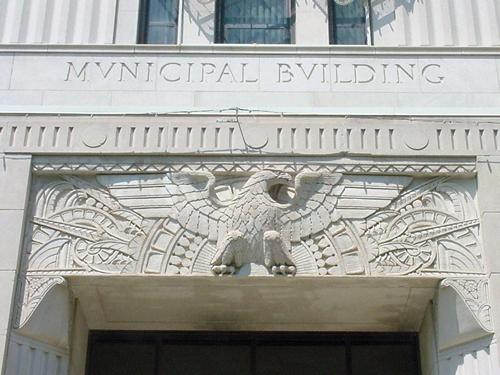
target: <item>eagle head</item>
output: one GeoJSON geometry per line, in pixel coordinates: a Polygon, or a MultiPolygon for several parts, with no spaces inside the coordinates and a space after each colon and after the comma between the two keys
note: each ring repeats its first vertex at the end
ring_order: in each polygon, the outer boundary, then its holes
{"type": "Polygon", "coordinates": [[[246,186],[253,188],[254,192],[259,193],[268,193],[274,201],[281,203],[285,203],[287,193],[293,188],[293,179],[291,175],[285,172],[269,170],[265,170],[256,173],[250,178],[246,184],[246,186]]]}

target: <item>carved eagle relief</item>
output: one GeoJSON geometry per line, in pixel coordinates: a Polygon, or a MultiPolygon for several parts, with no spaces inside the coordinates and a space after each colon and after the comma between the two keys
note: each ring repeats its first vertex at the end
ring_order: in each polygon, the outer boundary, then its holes
{"type": "Polygon", "coordinates": [[[26,275],[23,303],[17,319],[22,326],[52,286],[65,282],[63,276],[78,274],[126,274],[205,275],[211,272],[217,274],[260,275],[264,274],[325,276],[386,275],[456,276],[484,274],[483,251],[479,239],[479,222],[475,203],[476,181],[445,176],[415,177],[396,175],[367,175],[303,172],[295,175],[272,170],[260,170],[252,174],[227,172],[215,175],[209,172],[182,171],[164,174],[123,174],[37,176],[33,185],[31,225],[27,226],[27,238],[31,237],[23,258],[26,275]]]}
{"type": "Polygon", "coordinates": [[[293,275],[297,271],[290,253],[291,243],[296,243],[328,228],[332,223],[341,219],[364,219],[376,210],[388,205],[410,181],[410,178],[400,177],[389,181],[381,176],[357,178],[353,176],[347,178],[339,174],[327,174],[311,172],[300,173],[294,178],[288,173],[265,170],[251,175],[244,185],[229,200],[221,201],[215,192],[216,178],[211,172],[184,172],[165,175],[165,187],[170,198],[170,215],[184,228],[217,243],[217,252],[212,261],[212,271],[216,274],[233,274],[244,265],[249,264],[264,265],[272,274],[293,275]]]}

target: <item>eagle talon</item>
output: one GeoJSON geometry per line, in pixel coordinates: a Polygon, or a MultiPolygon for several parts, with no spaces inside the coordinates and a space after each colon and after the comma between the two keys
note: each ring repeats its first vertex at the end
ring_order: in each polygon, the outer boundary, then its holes
{"type": "Polygon", "coordinates": [[[277,276],[281,275],[282,276],[294,276],[296,272],[296,267],[292,265],[274,265],[276,266],[272,266],[271,270],[273,274],[273,275],[277,276]]]}
{"type": "Polygon", "coordinates": [[[234,274],[236,270],[234,266],[226,265],[223,264],[221,265],[212,266],[212,272],[217,275],[222,276],[226,275],[230,275],[234,274]]]}

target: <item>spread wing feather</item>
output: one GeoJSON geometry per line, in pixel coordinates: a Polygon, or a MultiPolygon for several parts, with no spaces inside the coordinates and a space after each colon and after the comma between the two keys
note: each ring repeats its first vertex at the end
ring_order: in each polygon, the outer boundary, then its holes
{"type": "Polygon", "coordinates": [[[174,200],[178,198],[177,196],[172,197],[165,192],[163,180],[164,174],[154,174],[142,175],[136,174],[134,175],[100,175],[96,177],[97,181],[101,186],[105,187],[111,197],[117,200],[122,207],[128,208],[144,218],[160,218],[165,217],[174,200]]]}
{"type": "Polygon", "coordinates": [[[145,175],[104,175],[98,176],[99,183],[107,188],[110,195],[122,205],[133,210],[145,218],[161,218],[170,216],[176,219],[181,226],[193,232],[216,240],[223,223],[232,215],[232,208],[224,205],[212,198],[210,191],[216,178],[209,172],[182,172],[169,174],[145,175]]]}
{"type": "Polygon", "coordinates": [[[297,175],[295,179],[295,196],[288,208],[284,210],[283,214],[280,219],[282,227],[282,234],[287,237],[286,239],[296,243],[303,238],[327,228],[333,220],[335,222],[335,209],[339,190],[338,183],[342,176],[341,174],[328,175],[317,173],[304,172],[297,175]]]}
{"type": "Polygon", "coordinates": [[[180,225],[186,229],[203,236],[208,236],[209,240],[218,240],[218,235],[225,227],[233,212],[232,206],[226,206],[221,204],[212,198],[211,189],[215,182],[215,176],[209,172],[180,172],[182,173],[167,174],[164,179],[165,190],[171,195],[179,197],[174,202],[172,208],[172,216],[178,220],[180,225]]]}
{"type": "Polygon", "coordinates": [[[363,220],[375,212],[389,205],[411,181],[411,177],[399,176],[392,176],[388,178],[384,176],[343,176],[339,174],[328,175],[319,173],[305,173],[298,174],[295,180],[296,194],[291,204],[285,211],[280,219],[282,227],[281,231],[285,240],[295,242],[328,228],[330,224],[342,218],[349,220],[363,220]]]}
{"type": "Polygon", "coordinates": [[[355,220],[365,219],[377,211],[386,207],[396,198],[400,195],[402,190],[408,186],[412,181],[412,177],[402,176],[365,176],[350,175],[344,177],[340,183],[342,187],[342,191],[338,198],[337,205],[337,211],[340,216],[346,219],[355,220]]]}

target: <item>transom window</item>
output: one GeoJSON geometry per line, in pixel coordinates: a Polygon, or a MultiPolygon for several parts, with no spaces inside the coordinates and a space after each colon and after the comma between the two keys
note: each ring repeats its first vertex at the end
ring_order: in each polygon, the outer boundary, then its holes
{"type": "Polygon", "coordinates": [[[293,5],[294,1],[288,0],[219,0],[217,3],[217,11],[218,25],[216,39],[217,43],[247,43],[270,44],[290,44],[292,40],[291,30],[293,25],[293,5]]]}
{"type": "Polygon", "coordinates": [[[178,12],[179,14],[179,0],[141,0],[141,21],[139,39],[139,43],[152,44],[177,44],[178,12]]]}
{"type": "Polygon", "coordinates": [[[330,30],[330,44],[358,45],[368,44],[368,35],[369,1],[365,0],[329,0],[330,30]]]}

